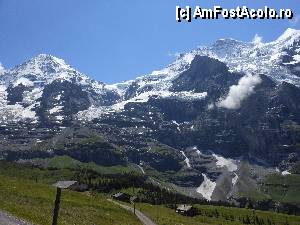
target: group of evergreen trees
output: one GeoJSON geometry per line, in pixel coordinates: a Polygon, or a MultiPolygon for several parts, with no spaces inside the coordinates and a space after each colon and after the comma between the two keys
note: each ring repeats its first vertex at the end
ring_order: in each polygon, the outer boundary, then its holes
{"type": "Polygon", "coordinates": [[[283,213],[291,215],[300,215],[300,209],[298,205],[280,202],[275,202],[275,201],[271,199],[261,200],[254,200],[250,198],[240,198],[239,197],[238,202],[239,207],[244,208],[248,208],[260,210],[265,211],[272,211],[280,213],[283,213]]]}
{"type": "MultiPolygon", "coordinates": [[[[217,209],[211,210],[205,210],[197,209],[197,214],[200,215],[208,217],[221,218],[222,218],[229,221],[238,221],[243,224],[250,225],[276,225],[276,224],[272,218],[267,217],[263,218],[257,215],[254,210],[249,214],[240,216],[240,215],[229,214],[227,213],[221,212],[217,209]]],[[[279,224],[281,225],[289,225],[289,224],[286,218],[285,224],[279,224]]]]}
{"type": "Polygon", "coordinates": [[[81,170],[76,172],[74,179],[80,182],[79,183],[88,185],[89,189],[101,192],[107,193],[111,193],[116,192],[122,189],[132,188],[136,188],[137,190],[135,194],[138,198],[137,201],[144,202],[152,204],[160,204],[191,203],[207,203],[207,201],[199,199],[189,197],[167,189],[147,181],[148,177],[144,175],[140,175],[135,173],[111,174],[99,174],[92,170],[81,170]]]}

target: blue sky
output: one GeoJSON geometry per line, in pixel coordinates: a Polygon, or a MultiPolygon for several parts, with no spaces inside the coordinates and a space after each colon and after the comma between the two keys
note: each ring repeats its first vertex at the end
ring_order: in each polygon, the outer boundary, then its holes
{"type": "Polygon", "coordinates": [[[245,41],[251,41],[255,34],[262,36],[265,42],[275,39],[285,30],[289,27],[300,29],[300,8],[298,0],[273,1],[254,0],[242,1],[210,1],[199,0],[195,1],[181,0],[127,0],[30,0],[0,0],[0,61],[5,68],[10,68],[27,60],[41,53],[51,54],[63,59],[77,69],[95,79],[109,83],[113,83],[134,78],[165,66],[175,59],[174,53],[189,51],[200,45],[210,45],[218,38],[230,37],[245,41]],[[225,8],[233,8],[244,5],[255,8],[260,8],[266,5],[277,9],[282,8],[292,8],[296,20],[293,22],[286,20],[279,21],[269,20],[223,20],[213,21],[197,20],[190,23],[177,23],[175,19],[175,9],[176,5],[184,6],[189,5],[199,5],[203,7],[212,7],[217,4],[225,8]]]}

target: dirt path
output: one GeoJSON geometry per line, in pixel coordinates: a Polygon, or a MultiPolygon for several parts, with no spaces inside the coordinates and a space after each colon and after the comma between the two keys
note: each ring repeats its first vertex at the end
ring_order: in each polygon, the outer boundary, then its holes
{"type": "Polygon", "coordinates": [[[18,219],[4,212],[1,212],[0,210],[0,225],[32,225],[20,219],[18,219]]]}
{"type": "MultiPolygon", "coordinates": [[[[141,222],[145,225],[158,225],[155,223],[148,217],[138,210],[136,208],[135,213],[136,211],[136,215],[141,222]]],[[[131,207],[124,204],[122,204],[111,199],[109,199],[107,200],[115,204],[116,204],[125,209],[132,212],[133,214],[134,209],[131,207]]]]}

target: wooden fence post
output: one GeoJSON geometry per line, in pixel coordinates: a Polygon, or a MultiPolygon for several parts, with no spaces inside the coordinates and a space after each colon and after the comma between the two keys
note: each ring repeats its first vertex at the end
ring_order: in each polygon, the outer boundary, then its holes
{"type": "Polygon", "coordinates": [[[70,188],[76,184],[78,182],[76,181],[59,181],[52,186],[56,187],[56,197],[54,205],[53,216],[52,225],[57,225],[58,218],[60,206],[61,197],[61,193],[62,189],[66,189],[70,188]]]}
{"type": "Polygon", "coordinates": [[[57,188],[55,203],[53,214],[53,216],[52,225],[57,225],[58,216],[59,212],[60,204],[61,192],[61,188],[57,188]]]}

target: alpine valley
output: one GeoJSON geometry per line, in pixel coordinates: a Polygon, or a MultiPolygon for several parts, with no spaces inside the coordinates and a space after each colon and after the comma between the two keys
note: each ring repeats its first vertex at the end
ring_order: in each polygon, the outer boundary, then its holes
{"type": "Polygon", "coordinates": [[[90,163],[109,168],[117,167],[130,168],[147,177],[152,182],[194,198],[203,198],[210,201],[228,201],[240,204],[245,198],[266,199],[272,201],[300,205],[300,71],[300,30],[288,29],[277,39],[266,44],[259,41],[243,42],[232,39],[219,39],[212,46],[199,48],[179,55],[175,61],[167,67],[132,80],[111,85],[96,81],[77,71],[62,60],[50,55],[42,54],[9,70],[0,69],[0,159],[8,161],[24,162],[39,166],[46,166],[56,157],[64,157],[84,163],[90,163]]]}

